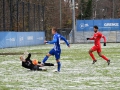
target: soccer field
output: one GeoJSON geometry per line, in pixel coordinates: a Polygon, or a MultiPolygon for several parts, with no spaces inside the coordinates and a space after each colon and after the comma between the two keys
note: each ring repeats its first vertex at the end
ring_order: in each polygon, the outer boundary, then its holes
{"type": "MultiPolygon", "coordinates": [[[[62,49],[61,60],[62,65],[60,73],[54,72],[53,71],[58,67],[45,67],[49,70],[47,71],[42,71],[44,72],[38,71],[32,71],[24,69],[21,65],[19,58],[20,55],[0,55],[0,90],[120,90],[120,44],[118,43],[108,43],[106,47],[102,47],[103,54],[110,58],[111,62],[110,66],[107,65],[106,61],[99,57],[96,53],[97,52],[94,53],[96,58],[97,58],[97,62],[93,65],[92,64],[92,60],[89,55],[88,53],[89,47],[90,49],[93,44],[72,44],[70,48],[63,44],[61,46],[62,49]]],[[[48,52],[53,46],[54,45],[41,45],[39,46],[24,47],[14,48],[0,49],[0,53],[13,53],[17,54],[18,53],[22,53],[25,51],[32,53],[32,58],[38,59],[40,62],[48,52]]],[[[56,63],[54,59],[54,57],[50,57],[48,61],[46,62],[56,63]]]]}

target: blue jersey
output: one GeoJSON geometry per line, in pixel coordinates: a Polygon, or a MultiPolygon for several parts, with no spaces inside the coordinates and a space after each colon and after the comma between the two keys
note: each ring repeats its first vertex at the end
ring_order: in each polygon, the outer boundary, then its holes
{"type": "Polygon", "coordinates": [[[54,44],[54,50],[57,51],[61,50],[60,45],[60,40],[62,40],[67,44],[65,45],[69,46],[69,44],[67,40],[61,35],[57,33],[55,33],[53,37],[53,40],[52,41],[48,41],[49,44],[54,44]]]}

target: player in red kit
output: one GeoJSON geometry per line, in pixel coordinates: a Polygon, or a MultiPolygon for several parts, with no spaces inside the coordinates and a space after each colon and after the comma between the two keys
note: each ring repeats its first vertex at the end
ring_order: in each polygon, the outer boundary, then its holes
{"type": "Polygon", "coordinates": [[[92,52],[97,51],[98,55],[103,58],[103,59],[107,61],[108,65],[110,64],[110,60],[105,56],[101,53],[101,46],[100,41],[102,37],[104,40],[104,46],[106,46],[106,39],[104,35],[103,36],[101,32],[98,32],[98,26],[94,26],[94,32],[95,32],[93,37],[91,38],[87,38],[87,40],[94,40],[94,45],[89,51],[89,53],[93,60],[93,63],[91,64],[93,64],[97,61],[92,52]]]}

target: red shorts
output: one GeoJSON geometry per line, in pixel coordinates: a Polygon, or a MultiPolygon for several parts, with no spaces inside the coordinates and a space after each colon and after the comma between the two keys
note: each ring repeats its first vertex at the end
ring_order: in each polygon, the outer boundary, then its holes
{"type": "Polygon", "coordinates": [[[93,51],[97,51],[99,54],[101,51],[101,46],[94,46],[90,49],[93,51]]]}

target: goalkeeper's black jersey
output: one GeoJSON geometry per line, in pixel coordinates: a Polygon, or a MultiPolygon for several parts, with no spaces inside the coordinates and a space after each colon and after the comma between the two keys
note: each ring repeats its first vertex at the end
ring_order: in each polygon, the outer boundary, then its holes
{"type": "MultiPolygon", "coordinates": [[[[40,67],[39,65],[35,65],[33,64],[31,59],[29,58],[31,58],[31,54],[29,53],[27,58],[26,58],[24,63],[22,60],[22,66],[28,69],[32,70],[36,70],[35,67],[35,66],[40,67]]],[[[54,64],[50,63],[45,63],[44,66],[54,66],[54,64]]],[[[41,64],[41,62],[37,62],[40,64],[41,64]]],[[[39,68],[36,69],[39,70],[39,68]]]]}

